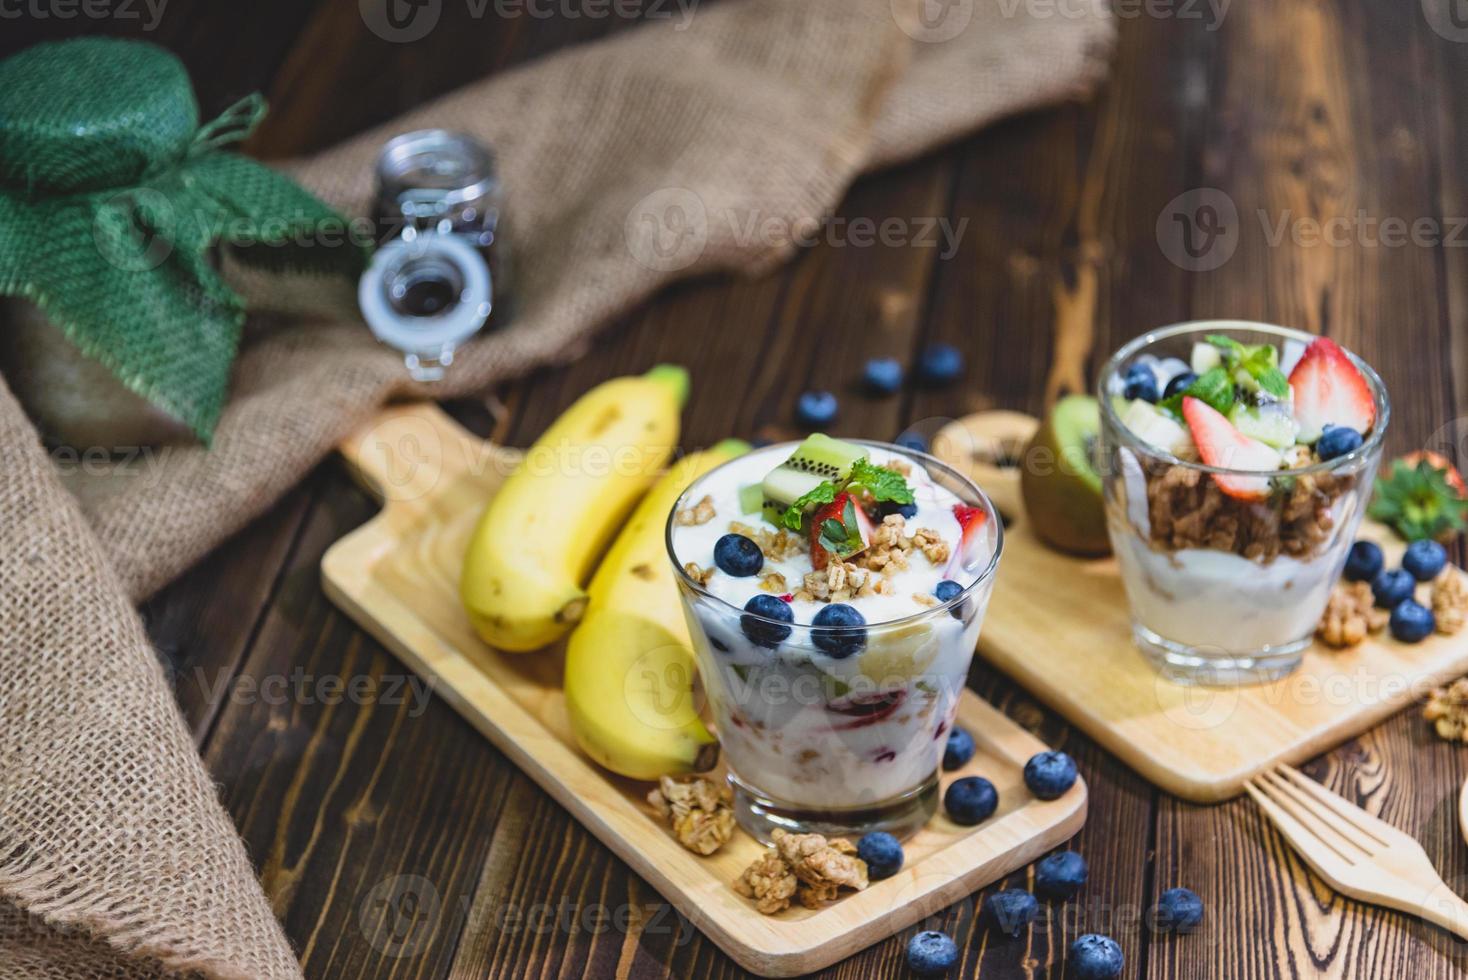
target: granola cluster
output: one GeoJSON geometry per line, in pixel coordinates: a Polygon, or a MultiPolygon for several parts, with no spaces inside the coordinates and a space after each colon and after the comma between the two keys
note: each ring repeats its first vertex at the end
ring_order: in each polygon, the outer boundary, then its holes
{"type": "Polygon", "coordinates": [[[855,563],[831,560],[825,569],[808,573],[804,576],[801,588],[795,594],[796,600],[805,601],[845,602],[855,597],[892,594],[894,587],[889,580],[869,572],[855,563]]]}
{"type": "Polygon", "coordinates": [[[1435,619],[1437,632],[1446,635],[1458,634],[1468,620],[1468,588],[1462,575],[1450,568],[1433,581],[1431,596],[1431,604],[1435,619]]]}
{"type": "Polygon", "coordinates": [[[692,506],[676,511],[674,518],[675,524],[683,526],[696,526],[706,524],[715,518],[716,514],[711,495],[706,494],[692,506]]]}
{"type": "Polygon", "coordinates": [[[1424,709],[1424,718],[1432,724],[1437,735],[1444,740],[1468,742],[1468,676],[1455,681],[1451,684],[1434,690],[1430,695],[1424,709]]]}
{"type": "Polygon", "coordinates": [[[782,562],[805,550],[806,544],[799,536],[787,530],[767,527],[756,528],[736,520],[729,525],[730,532],[741,535],[755,542],[767,561],[782,562]]]}
{"type": "Polygon", "coordinates": [[[755,899],[757,911],[766,914],[774,914],[788,907],[792,896],[807,908],[815,908],[835,899],[842,887],[863,891],[869,884],[866,863],[856,856],[856,847],[844,838],[828,839],[819,834],[791,834],[778,828],[773,834],[775,848],[750,865],[734,883],[735,890],[745,897],[755,899]]]}
{"type": "Polygon", "coordinates": [[[693,562],[688,562],[684,564],[684,569],[689,578],[701,586],[706,585],[712,577],[715,571],[715,567],[703,567],[693,562]]]}
{"type": "Polygon", "coordinates": [[[874,530],[870,547],[858,559],[858,563],[869,570],[891,574],[908,568],[912,554],[919,551],[934,565],[948,561],[951,546],[933,529],[921,528],[909,531],[905,518],[898,513],[886,516],[881,525],[874,530]]]}
{"type": "Polygon", "coordinates": [[[1156,548],[1169,551],[1203,548],[1233,552],[1251,560],[1267,562],[1282,554],[1301,558],[1315,553],[1328,542],[1336,525],[1330,509],[1336,500],[1355,486],[1354,475],[1324,474],[1279,477],[1284,488],[1268,501],[1255,503],[1229,497],[1203,472],[1188,467],[1160,465],[1149,467],[1145,482],[1152,543],[1156,548]]]}
{"type": "Polygon", "coordinates": [[[732,807],[732,798],[729,787],[717,785],[709,779],[698,777],[681,780],[663,776],[659,778],[659,787],[648,794],[647,800],[670,825],[677,840],[687,849],[704,856],[711,855],[732,837],[735,823],[732,807]]]}
{"type": "Polygon", "coordinates": [[[1380,631],[1388,622],[1390,613],[1376,607],[1370,583],[1356,582],[1335,586],[1316,633],[1324,643],[1335,648],[1348,648],[1360,643],[1370,634],[1380,631]]]}

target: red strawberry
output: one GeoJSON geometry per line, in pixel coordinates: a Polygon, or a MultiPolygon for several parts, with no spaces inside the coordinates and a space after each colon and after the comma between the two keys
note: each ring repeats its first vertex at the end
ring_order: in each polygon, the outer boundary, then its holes
{"type": "Polygon", "coordinates": [[[1342,349],[1329,338],[1319,337],[1308,346],[1288,379],[1294,394],[1294,413],[1304,439],[1311,441],[1319,437],[1326,425],[1349,427],[1364,435],[1370,431],[1375,419],[1375,406],[1371,391],[1366,381],[1342,349]]]}
{"type": "Polygon", "coordinates": [[[1443,472],[1446,481],[1461,497],[1468,498],[1468,486],[1459,470],[1444,456],[1436,452],[1428,450],[1411,452],[1402,458],[1402,462],[1411,468],[1415,468],[1419,462],[1426,461],[1430,467],[1443,472]]]}
{"type": "Polygon", "coordinates": [[[857,531],[861,538],[861,546],[850,550],[845,550],[839,555],[844,560],[865,550],[872,538],[873,528],[865,513],[852,494],[844,492],[837,495],[834,500],[817,511],[810,520],[809,527],[811,557],[813,566],[817,571],[824,570],[828,565],[831,553],[822,542],[823,525],[829,520],[834,520],[844,525],[853,514],[857,531]]]}
{"type": "Polygon", "coordinates": [[[981,507],[962,504],[954,504],[952,510],[961,528],[961,539],[958,547],[954,552],[945,574],[951,577],[964,566],[967,559],[976,553],[976,548],[980,533],[987,519],[987,512],[981,507]]]}
{"type": "MultiPolygon", "coordinates": [[[[1244,435],[1224,416],[1206,403],[1194,397],[1184,397],[1182,407],[1183,414],[1202,460],[1206,465],[1228,469],[1270,472],[1278,470],[1281,460],[1280,452],[1267,445],[1244,435]]],[[[1234,498],[1247,501],[1263,500],[1268,496],[1270,487],[1268,476],[1252,477],[1214,474],[1214,480],[1223,492],[1234,498]]]]}

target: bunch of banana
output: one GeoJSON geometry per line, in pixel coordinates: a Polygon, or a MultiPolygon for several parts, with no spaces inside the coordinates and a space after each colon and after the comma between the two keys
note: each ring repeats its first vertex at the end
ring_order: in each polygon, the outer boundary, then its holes
{"type": "Polygon", "coordinates": [[[688,391],[688,375],[681,367],[661,364],[642,376],[613,379],[587,392],[543,434],[488,504],[471,539],[460,583],[461,599],[477,632],[489,644],[508,653],[539,649],[559,639],[582,618],[588,601],[584,586],[595,563],[631,511],[666,464],[679,440],[679,416],[688,391]]]}
{"type": "Polygon", "coordinates": [[[684,489],[702,474],[750,449],[747,443],[731,440],[679,460],[654,486],[620,534],[589,585],[590,611],[570,636],[563,685],[572,728],[580,745],[596,762],[624,776],[640,779],[710,769],[717,758],[717,742],[701,721],[694,695],[695,668],[688,633],[664,539],[667,518],[684,489]]]}

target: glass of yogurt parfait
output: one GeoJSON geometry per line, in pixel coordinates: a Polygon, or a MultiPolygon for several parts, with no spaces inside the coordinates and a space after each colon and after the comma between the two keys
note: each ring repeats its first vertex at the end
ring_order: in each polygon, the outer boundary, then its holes
{"type": "Polygon", "coordinates": [[[1236,320],[1180,324],[1137,337],[1111,357],[1100,378],[1101,460],[1109,534],[1130,604],[1134,638],[1142,653],[1169,678],[1184,683],[1227,684],[1259,682],[1285,675],[1297,667],[1330,598],[1371,495],[1391,409],[1381,379],[1359,358],[1328,339],[1276,326],[1236,320]]]}
{"type": "Polygon", "coordinates": [[[1002,526],[990,501],[969,479],[931,457],[886,444],[840,441],[818,434],[804,441],[762,448],[707,473],[687,490],[668,519],[667,547],[675,565],[701,679],[722,748],[740,825],[767,843],[775,829],[854,837],[877,829],[906,837],[927,822],[938,808],[938,768],[984,618],[1002,546],[1002,526]]]}

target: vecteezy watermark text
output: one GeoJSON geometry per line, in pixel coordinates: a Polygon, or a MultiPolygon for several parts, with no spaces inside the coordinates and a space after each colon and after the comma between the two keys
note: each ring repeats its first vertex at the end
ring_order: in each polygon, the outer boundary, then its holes
{"type": "Polygon", "coordinates": [[[0,0],[0,20],[67,21],[77,20],[139,22],[143,31],[150,32],[158,28],[169,0],[0,0]]]}
{"type": "Polygon", "coordinates": [[[293,705],[303,706],[324,705],[329,707],[344,704],[395,707],[407,706],[407,717],[418,718],[426,711],[433,692],[433,683],[414,674],[361,674],[346,676],[335,674],[312,674],[298,666],[288,674],[279,673],[257,676],[246,674],[234,676],[227,672],[217,672],[212,679],[203,667],[194,667],[192,680],[212,704],[227,700],[236,705],[265,704],[270,706],[293,705]]]}
{"type": "MultiPolygon", "coordinates": [[[[477,20],[493,17],[500,20],[528,19],[595,20],[618,19],[645,21],[673,21],[675,31],[683,31],[690,25],[699,0],[448,0],[463,3],[470,18],[477,20]]],[[[359,11],[364,23],[371,32],[383,40],[394,43],[409,43],[423,39],[438,26],[445,0],[359,0],[359,11]]]]}

